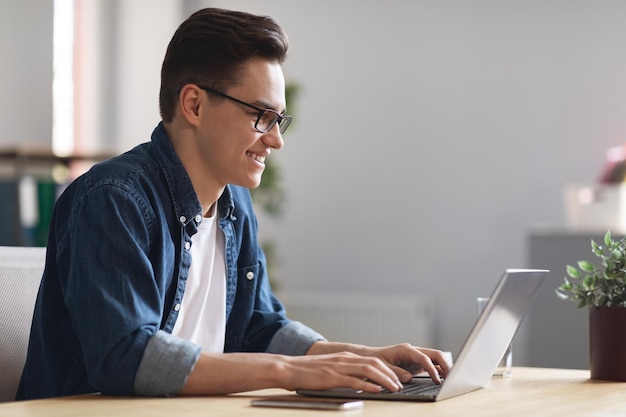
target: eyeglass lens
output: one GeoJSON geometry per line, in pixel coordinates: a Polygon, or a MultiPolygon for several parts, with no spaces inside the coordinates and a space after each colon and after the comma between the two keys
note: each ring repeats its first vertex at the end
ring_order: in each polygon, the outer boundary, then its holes
{"type": "Polygon", "coordinates": [[[274,112],[267,110],[265,110],[260,116],[256,124],[257,129],[263,132],[267,132],[273,128],[274,124],[278,123],[279,127],[279,130],[281,134],[285,132],[291,121],[291,117],[287,116],[282,116],[274,112]]]}

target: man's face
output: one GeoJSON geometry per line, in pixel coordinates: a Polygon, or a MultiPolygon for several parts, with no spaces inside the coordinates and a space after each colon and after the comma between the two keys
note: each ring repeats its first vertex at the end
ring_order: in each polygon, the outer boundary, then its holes
{"type": "MultiPolygon", "coordinates": [[[[265,160],[273,149],[282,149],[283,141],[277,124],[268,133],[261,133],[253,128],[259,112],[251,108],[228,99],[224,99],[220,101],[212,100],[204,108],[203,121],[200,127],[199,152],[206,172],[220,187],[231,184],[252,188],[259,186],[265,166],[265,160]]],[[[285,111],[285,84],[281,65],[261,59],[255,58],[248,61],[245,65],[240,83],[222,92],[228,95],[262,109],[271,109],[281,113],[285,111]]]]}

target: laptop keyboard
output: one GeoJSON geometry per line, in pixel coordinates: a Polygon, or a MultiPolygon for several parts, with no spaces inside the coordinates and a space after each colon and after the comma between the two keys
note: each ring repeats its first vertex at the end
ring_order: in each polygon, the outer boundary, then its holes
{"type": "Polygon", "coordinates": [[[441,386],[436,384],[430,380],[423,380],[425,381],[418,380],[414,380],[414,381],[404,384],[402,390],[397,392],[393,392],[393,393],[386,389],[381,390],[382,393],[389,393],[399,395],[414,395],[435,396],[439,391],[441,386]]]}

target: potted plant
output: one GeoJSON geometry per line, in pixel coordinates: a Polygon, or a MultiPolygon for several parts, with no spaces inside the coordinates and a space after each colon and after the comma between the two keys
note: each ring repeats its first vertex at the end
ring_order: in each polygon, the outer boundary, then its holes
{"type": "Polygon", "coordinates": [[[564,279],[564,283],[556,289],[557,297],[575,302],[579,308],[589,308],[590,362],[591,379],[626,381],[626,237],[615,241],[607,230],[601,245],[591,240],[591,252],[598,258],[600,262],[578,261],[577,266],[567,265],[566,269],[567,275],[564,279]]]}

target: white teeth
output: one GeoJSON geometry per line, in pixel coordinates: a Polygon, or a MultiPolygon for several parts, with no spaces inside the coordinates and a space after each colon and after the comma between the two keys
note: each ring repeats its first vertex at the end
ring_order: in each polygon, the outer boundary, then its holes
{"type": "Polygon", "coordinates": [[[264,163],[265,159],[265,156],[253,154],[251,153],[247,153],[248,156],[252,158],[261,163],[264,163]]]}

